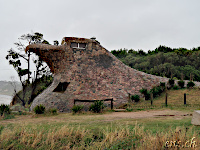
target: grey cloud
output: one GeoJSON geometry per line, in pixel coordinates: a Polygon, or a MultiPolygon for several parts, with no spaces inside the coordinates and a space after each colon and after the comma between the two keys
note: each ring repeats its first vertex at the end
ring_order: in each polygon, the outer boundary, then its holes
{"type": "Polygon", "coordinates": [[[124,48],[142,49],[146,51],[150,49],[154,49],[160,45],[164,45],[172,47],[183,47],[190,48],[200,46],[200,28],[199,30],[200,21],[198,12],[200,1],[196,0],[161,0],[123,0],[77,0],[73,1],[69,0],[60,0],[56,1],[52,0],[37,0],[33,1],[27,0],[23,0],[15,1],[8,0],[4,1],[0,1],[0,16],[1,20],[0,25],[0,72],[1,70],[0,80],[8,80],[14,74],[12,68],[5,59],[8,50],[12,47],[14,48],[13,43],[18,41],[17,38],[24,34],[37,31],[43,33],[45,38],[51,43],[55,40],[61,41],[62,37],[66,36],[89,37],[96,36],[103,46],[109,50],[124,48]],[[12,70],[10,74],[8,70],[5,75],[4,69],[12,70]]]}

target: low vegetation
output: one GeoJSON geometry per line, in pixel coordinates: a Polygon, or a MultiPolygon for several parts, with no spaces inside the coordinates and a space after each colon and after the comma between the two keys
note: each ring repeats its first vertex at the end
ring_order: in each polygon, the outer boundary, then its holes
{"type": "MultiPolygon", "coordinates": [[[[140,90],[140,93],[144,95],[145,100],[150,100],[151,98],[151,94],[153,99],[154,98],[155,98],[159,96],[165,91],[166,87],[164,82],[160,82],[160,85],[158,86],[153,87],[149,92],[147,89],[143,88],[140,90]]],[[[171,81],[169,78],[169,83],[171,81]]],[[[170,86],[172,86],[171,84],[170,86]]]]}
{"type": "Polygon", "coordinates": [[[133,108],[133,110],[142,109],[144,108],[145,109],[149,108],[158,109],[165,107],[166,97],[166,92],[167,94],[167,100],[168,108],[175,109],[186,109],[184,108],[189,107],[192,109],[200,109],[200,93],[199,95],[200,89],[198,88],[193,87],[192,89],[190,88],[184,88],[180,89],[177,85],[174,85],[174,87],[161,93],[159,97],[157,97],[153,98],[153,105],[151,105],[151,101],[147,100],[144,99],[146,98],[140,98],[140,101],[136,103],[130,103],[120,107],[126,109],[128,106],[129,110],[131,108],[133,108]],[[186,105],[184,105],[184,93],[186,93],[186,105]]]}
{"type": "Polygon", "coordinates": [[[139,102],[140,98],[140,96],[136,94],[131,96],[131,100],[135,102],[139,102]]]}
{"type": "Polygon", "coordinates": [[[2,116],[4,114],[10,114],[10,110],[9,105],[1,104],[0,107],[0,116],[2,116]]]}
{"type": "Polygon", "coordinates": [[[173,87],[175,82],[174,79],[170,78],[168,82],[170,86],[171,89],[173,87]]]}
{"type": "Polygon", "coordinates": [[[58,110],[55,108],[51,108],[53,109],[49,109],[49,113],[53,115],[57,115],[58,114],[58,110]]]}
{"type": "Polygon", "coordinates": [[[45,107],[42,105],[37,105],[34,109],[35,114],[44,114],[45,112],[45,107]]]}
{"type": "Polygon", "coordinates": [[[180,88],[184,88],[185,84],[185,81],[181,80],[177,82],[179,83],[178,84],[180,88]]]}
{"type": "Polygon", "coordinates": [[[1,121],[0,130],[0,149],[139,149],[165,149],[166,146],[171,146],[167,142],[179,140],[181,141],[181,146],[185,144],[185,142],[195,137],[193,140],[199,142],[200,138],[199,134],[200,132],[200,128],[191,125],[191,117],[184,117],[178,120],[166,117],[137,119],[118,119],[110,118],[109,120],[101,115],[92,115],[86,114],[74,115],[68,113],[64,114],[60,114],[56,116],[50,117],[41,116],[37,118],[30,118],[28,115],[19,117],[25,117],[26,121],[18,119],[13,119],[12,123],[1,121]]]}
{"type": "MultiPolygon", "coordinates": [[[[170,144],[171,141],[176,141],[177,139],[181,141],[180,146],[184,146],[187,141],[191,141],[194,136],[196,138],[192,140],[200,143],[200,127],[191,125],[191,115],[183,116],[178,120],[171,117],[161,117],[137,119],[121,118],[108,118],[105,116],[111,112],[108,112],[102,115],[86,113],[80,113],[80,115],[73,115],[70,113],[65,113],[51,116],[41,115],[38,117],[34,117],[31,115],[16,115],[10,123],[0,119],[0,149],[139,149],[164,149],[167,147],[173,147],[173,144],[170,144]]],[[[200,109],[200,105],[196,105],[193,107],[183,107],[183,94],[187,92],[187,102],[190,104],[195,104],[200,102],[197,96],[200,93],[198,88],[189,89],[185,88],[177,91],[172,89],[168,91],[169,100],[168,98],[169,105],[167,109],[178,109],[190,115],[194,109],[200,109]],[[173,104],[180,104],[179,108],[173,107],[173,104]]],[[[129,104],[126,111],[133,111],[150,110],[147,108],[143,108],[139,110],[139,106],[150,106],[150,102],[142,99],[133,105],[138,107],[136,108],[129,104]]],[[[160,97],[156,97],[153,102],[154,106],[161,106],[165,100],[165,95],[163,92],[160,97]]]]}
{"type": "Polygon", "coordinates": [[[191,81],[187,83],[187,88],[193,88],[195,85],[195,83],[191,81]]]}
{"type": "Polygon", "coordinates": [[[81,113],[82,111],[84,106],[82,105],[75,105],[72,107],[72,111],[75,115],[75,113],[81,113]]]}
{"type": "Polygon", "coordinates": [[[91,111],[95,113],[101,113],[103,110],[105,106],[104,106],[103,102],[104,101],[98,100],[96,101],[92,104],[91,105],[89,109],[91,111]]]}
{"type": "Polygon", "coordinates": [[[140,90],[140,93],[144,95],[145,99],[145,100],[149,100],[150,98],[150,93],[147,89],[143,88],[140,90]]]}

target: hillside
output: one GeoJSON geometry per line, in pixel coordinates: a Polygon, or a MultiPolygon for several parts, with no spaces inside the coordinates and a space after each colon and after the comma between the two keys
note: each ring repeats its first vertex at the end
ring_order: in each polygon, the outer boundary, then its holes
{"type": "MultiPolygon", "coordinates": [[[[193,111],[195,107],[199,109],[200,105],[200,96],[199,92],[200,90],[199,88],[195,88],[191,89],[184,88],[182,89],[175,90],[173,89],[167,91],[167,103],[169,107],[180,108],[184,108],[184,92],[186,95],[186,101],[187,107],[193,111]]],[[[159,108],[163,106],[165,106],[166,98],[166,92],[163,92],[160,96],[153,99],[153,106],[157,108],[159,108]]],[[[135,103],[134,102],[132,106],[134,110],[134,108],[146,108],[151,107],[151,101],[149,100],[144,100],[144,98],[141,98],[141,99],[139,102],[135,103]]]]}
{"type": "Polygon", "coordinates": [[[178,79],[188,80],[192,79],[196,81],[200,81],[200,65],[199,61],[200,55],[200,47],[191,49],[181,48],[172,48],[164,46],[160,46],[154,50],[150,51],[149,49],[148,53],[147,53],[142,50],[140,50],[136,51],[131,49],[129,50],[125,49],[115,50],[111,51],[114,55],[124,63],[129,66],[135,69],[151,74],[159,76],[171,78],[171,77],[175,77],[178,79]]]}
{"type": "Polygon", "coordinates": [[[16,86],[16,88],[17,92],[21,90],[21,86],[20,82],[5,81],[0,81],[0,95],[4,95],[13,96],[14,92],[13,82],[16,86]]]}

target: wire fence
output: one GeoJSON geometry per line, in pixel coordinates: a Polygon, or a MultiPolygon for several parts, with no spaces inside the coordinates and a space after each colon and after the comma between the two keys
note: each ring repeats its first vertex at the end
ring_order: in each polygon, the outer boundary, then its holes
{"type": "Polygon", "coordinates": [[[162,103],[158,103],[154,102],[154,99],[153,101],[152,97],[150,101],[145,102],[145,104],[137,104],[134,106],[130,106],[134,109],[145,109],[162,108],[171,107],[175,108],[190,107],[196,108],[200,107],[200,95],[194,94],[195,95],[191,94],[184,93],[181,97],[181,99],[183,100],[172,103],[170,100],[170,98],[166,92],[165,94],[165,98],[164,98],[162,103]],[[191,100],[192,99],[194,100],[191,100]]]}

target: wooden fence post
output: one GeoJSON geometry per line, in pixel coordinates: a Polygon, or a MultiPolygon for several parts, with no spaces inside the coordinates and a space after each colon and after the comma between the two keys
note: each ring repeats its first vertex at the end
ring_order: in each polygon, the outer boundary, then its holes
{"type": "Polygon", "coordinates": [[[186,93],[184,93],[184,105],[186,105],[186,93]]]}
{"type": "Polygon", "coordinates": [[[132,94],[128,93],[128,102],[131,102],[131,95],[132,94]]]}
{"type": "Polygon", "coordinates": [[[167,108],[167,95],[169,94],[166,93],[165,104],[167,108]]]}
{"type": "Polygon", "coordinates": [[[151,98],[151,107],[153,104],[153,93],[150,94],[151,98]]]}
{"type": "Polygon", "coordinates": [[[113,97],[111,100],[111,110],[113,110],[113,97]]]}

